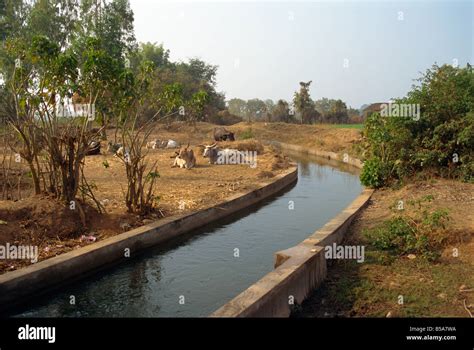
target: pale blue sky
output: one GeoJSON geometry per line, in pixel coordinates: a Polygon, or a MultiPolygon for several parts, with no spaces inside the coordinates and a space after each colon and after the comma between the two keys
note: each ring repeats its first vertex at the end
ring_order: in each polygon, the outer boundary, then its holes
{"type": "Polygon", "coordinates": [[[323,97],[340,98],[357,109],[364,103],[382,101],[405,95],[420,71],[424,71],[435,62],[452,64],[455,59],[462,67],[468,62],[473,63],[474,13],[473,1],[405,1],[401,2],[355,1],[327,1],[321,2],[311,1],[289,2],[251,1],[240,2],[230,1],[181,1],[130,0],[134,14],[137,40],[161,43],[169,49],[173,60],[184,60],[191,57],[199,57],[219,67],[217,79],[219,90],[225,92],[228,99],[235,97],[246,99],[255,98],[290,99],[301,81],[312,80],[311,93],[314,100],[323,97]]]}

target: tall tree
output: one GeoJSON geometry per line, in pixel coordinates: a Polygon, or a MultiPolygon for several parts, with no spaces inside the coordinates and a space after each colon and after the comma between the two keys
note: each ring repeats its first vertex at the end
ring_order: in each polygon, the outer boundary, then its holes
{"type": "Polygon", "coordinates": [[[163,44],[159,45],[155,43],[146,42],[148,43],[141,43],[138,52],[137,57],[139,61],[149,61],[153,63],[156,68],[159,68],[167,66],[170,64],[169,56],[171,52],[169,50],[164,48],[163,44]]]}
{"type": "Polygon", "coordinates": [[[244,100],[237,98],[232,98],[234,99],[230,99],[227,103],[228,105],[228,109],[230,113],[241,117],[243,118],[246,117],[247,113],[247,102],[244,100]]]}
{"type": "Polygon", "coordinates": [[[287,123],[294,122],[294,118],[292,114],[291,116],[290,109],[289,103],[283,100],[281,98],[277,103],[273,110],[273,121],[280,122],[285,122],[287,123]]]}
{"type": "Polygon", "coordinates": [[[273,115],[273,111],[275,107],[275,103],[271,99],[267,99],[263,102],[265,102],[266,108],[265,112],[264,119],[269,122],[272,121],[273,115]]]}
{"type": "Polygon", "coordinates": [[[247,101],[247,118],[250,123],[251,120],[255,120],[257,121],[262,120],[266,111],[266,106],[265,102],[257,98],[253,99],[251,99],[247,101]]]}
{"type": "Polygon", "coordinates": [[[295,92],[293,100],[294,106],[299,116],[301,123],[312,123],[316,121],[317,117],[317,112],[314,108],[314,103],[310,97],[309,88],[312,82],[313,81],[307,82],[300,82],[300,91],[295,92]]]}
{"type": "Polygon", "coordinates": [[[76,28],[76,44],[79,48],[86,43],[84,39],[92,36],[100,39],[102,47],[112,58],[119,60],[123,60],[134,52],[137,47],[134,31],[134,16],[128,0],[113,0],[108,2],[99,0],[84,0],[80,1],[79,18],[80,20],[76,28]]]}

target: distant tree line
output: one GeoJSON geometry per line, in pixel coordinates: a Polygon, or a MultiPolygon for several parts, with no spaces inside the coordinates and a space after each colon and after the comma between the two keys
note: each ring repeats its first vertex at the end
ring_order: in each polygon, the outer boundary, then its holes
{"type": "Polygon", "coordinates": [[[244,100],[237,98],[230,99],[227,103],[227,107],[230,114],[240,117],[244,120],[251,121],[277,122],[310,124],[323,123],[339,124],[346,123],[360,123],[364,121],[360,115],[359,110],[348,107],[342,100],[324,98],[314,101],[310,98],[309,89],[311,81],[307,82],[300,82],[300,89],[294,93],[293,101],[288,102],[280,98],[276,103],[270,99],[263,100],[257,99],[244,100]]]}

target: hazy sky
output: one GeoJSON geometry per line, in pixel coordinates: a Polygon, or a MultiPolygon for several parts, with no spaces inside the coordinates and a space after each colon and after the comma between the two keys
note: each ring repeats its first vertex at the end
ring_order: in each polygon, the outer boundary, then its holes
{"type": "Polygon", "coordinates": [[[385,101],[393,97],[404,96],[419,75],[434,63],[459,63],[462,67],[468,62],[473,63],[474,19],[473,1],[408,1],[402,2],[350,1],[310,1],[290,2],[256,1],[180,1],[130,0],[134,14],[137,40],[161,43],[170,50],[172,60],[185,60],[191,57],[199,57],[209,63],[218,65],[218,90],[225,92],[228,99],[235,97],[246,99],[255,98],[290,99],[301,81],[312,80],[311,93],[314,100],[323,97],[340,98],[357,109],[364,103],[385,101]]]}

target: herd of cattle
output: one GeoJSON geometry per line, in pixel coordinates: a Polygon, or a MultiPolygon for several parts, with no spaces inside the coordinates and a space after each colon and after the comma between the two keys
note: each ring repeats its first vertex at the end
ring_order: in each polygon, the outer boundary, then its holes
{"type": "MultiPolygon", "coordinates": [[[[227,164],[223,162],[219,160],[233,158],[242,159],[246,157],[243,152],[235,149],[224,148],[220,148],[217,144],[218,141],[235,141],[235,137],[234,133],[222,127],[218,127],[214,129],[213,135],[216,142],[210,145],[202,145],[203,149],[203,157],[209,158],[209,164],[227,164]]],[[[174,140],[159,140],[158,139],[147,142],[146,147],[148,149],[180,149],[174,155],[169,158],[175,158],[172,167],[176,167],[188,169],[195,167],[196,163],[196,158],[193,151],[188,143],[186,147],[181,147],[180,143],[174,140]]],[[[107,152],[114,154],[115,157],[127,158],[130,150],[122,144],[109,142],[107,148],[107,152]]],[[[93,155],[100,154],[100,142],[93,141],[90,144],[87,155],[93,155]]]]}

